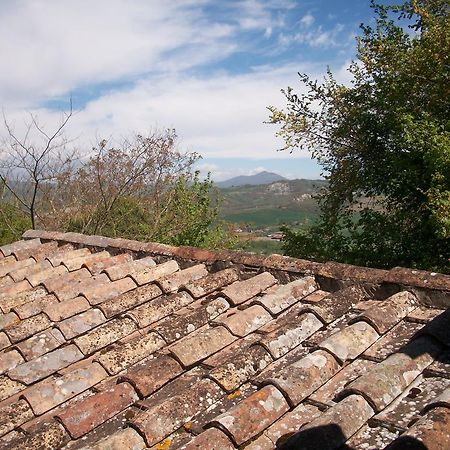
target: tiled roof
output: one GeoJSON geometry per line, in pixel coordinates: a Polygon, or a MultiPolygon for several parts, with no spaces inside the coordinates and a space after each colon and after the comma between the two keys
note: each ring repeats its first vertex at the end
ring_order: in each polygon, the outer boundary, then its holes
{"type": "Polygon", "coordinates": [[[9,449],[199,449],[209,450],[330,449],[450,449],[450,276],[400,268],[385,271],[332,263],[322,264],[275,255],[268,257],[242,253],[221,252],[68,233],[28,231],[23,240],[0,248],[0,448],[9,449]]]}

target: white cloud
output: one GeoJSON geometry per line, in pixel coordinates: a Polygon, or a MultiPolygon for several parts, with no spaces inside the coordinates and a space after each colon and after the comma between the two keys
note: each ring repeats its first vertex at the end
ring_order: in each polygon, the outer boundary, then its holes
{"type": "Polygon", "coordinates": [[[308,15],[303,16],[301,20],[300,19],[300,24],[305,27],[309,27],[313,24],[315,20],[313,16],[310,14],[306,14],[308,15]]]}

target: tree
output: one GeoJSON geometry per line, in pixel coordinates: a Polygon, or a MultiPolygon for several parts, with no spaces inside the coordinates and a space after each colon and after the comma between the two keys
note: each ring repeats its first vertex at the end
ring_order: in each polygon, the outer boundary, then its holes
{"type": "Polygon", "coordinates": [[[287,101],[286,111],[270,107],[270,122],[281,125],[278,134],[285,139],[285,149],[308,148],[323,167],[329,186],[319,195],[320,217],[317,222],[297,230],[286,230],[285,250],[288,254],[320,260],[335,259],[357,264],[384,267],[400,265],[446,271],[450,269],[450,127],[448,102],[450,82],[450,23],[448,2],[444,0],[410,0],[398,5],[384,6],[371,2],[376,18],[376,27],[361,25],[362,34],[357,40],[357,60],[348,68],[353,77],[351,87],[338,84],[329,70],[323,83],[312,80],[305,74],[300,74],[300,80],[307,88],[307,94],[298,95],[290,88],[284,91],[287,101]]]}
{"type": "Polygon", "coordinates": [[[53,201],[57,198],[54,186],[57,179],[70,168],[75,154],[67,149],[68,141],[64,134],[64,130],[73,114],[71,101],[69,113],[63,113],[59,125],[50,133],[39,123],[38,119],[34,114],[30,114],[29,120],[26,122],[24,136],[19,136],[9,122],[4,117],[4,123],[7,135],[2,144],[0,159],[0,184],[2,194],[1,199],[2,203],[8,202],[10,208],[15,208],[18,215],[27,214],[33,229],[38,225],[46,227],[52,220],[46,220],[54,209],[53,201]]]}
{"type": "Polygon", "coordinates": [[[73,173],[60,179],[58,187],[66,213],[67,223],[64,228],[84,233],[151,241],[182,245],[217,247],[229,246],[233,244],[231,236],[222,224],[217,221],[219,209],[219,198],[209,177],[205,181],[200,181],[198,172],[193,173],[193,165],[200,157],[195,153],[183,153],[178,150],[175,130],[166,130],[161,132],[155,131],[148,136],[136,135],[131,139],[126,141],[119,147],[109,147],[107,141],[102,140],[94,150],[94,154],[73,173]]]}

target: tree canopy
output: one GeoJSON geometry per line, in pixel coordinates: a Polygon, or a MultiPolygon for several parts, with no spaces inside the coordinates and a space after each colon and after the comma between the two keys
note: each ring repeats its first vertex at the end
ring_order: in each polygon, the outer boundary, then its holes
{"type": "Polygon", "coordinates": [[[450,267],[450,119],[449,111],[450,67],[450,8],[447,0],[410,0],[401,4],[385,6],[371,2],[376,21],[374,26],[361,25],[361,34],[357,39],[357,59],[348,67],[352,77],[351,85],[338,84],[330,70],[322,83],[300,73],[300,80],[307,89],[306,94],[296,94],[292,88],[283,91],[288,102],[285,110],[269,107],[271,113],[270,122],[281,125],[278,134],[285,139],[285,149],[308,148],[322,166],[329,185],[319,196],[321,214],[319,220],[296,230],[286,230],[285,251],[290,255],[324,261],[330,259],[378,267],[391,267],[397,265],[448,271],[450,267]]]}

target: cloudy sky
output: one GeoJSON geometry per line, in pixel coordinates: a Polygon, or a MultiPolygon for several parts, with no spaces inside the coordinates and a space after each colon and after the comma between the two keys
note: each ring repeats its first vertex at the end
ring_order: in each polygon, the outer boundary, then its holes
{"type": "Polygon", "coordinates": [[[348,81],[347,67],[355,52],[355,38],[360,23],[370,21],[369,0],[38,0],[0,0],[0,105],[9,121],[19,130],[28,112],[37,112],[42,124],[51,129],[72,97],[76,112],[67,129],[68,136],[77,138],[77,146],[89,148],[98,137],[119,138],[134,132],[144,133],[156,128],[176,128],[184,149],[198,152],[204,157],[198,166],[204,171],[210,170],[217,181],[241,174],[250,174],[263,170],[274,171],[288,177],[316,178],[321,170],[305,153],[276,152],[283,143],[275,138],[276,126],[262,123],[268,119],[267,105],[283,106],[284,102],[280,89],[289,86],[302,90],[296,78],[300,70],[320,79],[329,65],[341,81],[348,81]]]}

